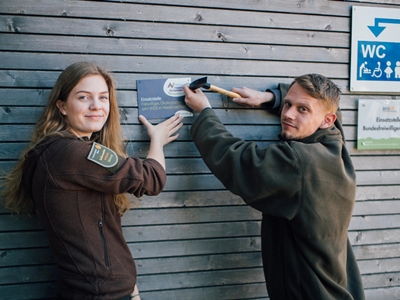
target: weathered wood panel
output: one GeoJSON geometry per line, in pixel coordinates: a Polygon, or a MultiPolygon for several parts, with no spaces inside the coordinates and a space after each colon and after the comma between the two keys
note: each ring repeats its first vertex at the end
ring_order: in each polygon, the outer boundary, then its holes
{"type": "MultiPolygon", "coordinates": [[[[128,154],[144,157],[148,150],[148,135],[137,119],[136,80],[150,78],[187,77],[193,78],[208,76],[210,82],[227,89],[245,86],[260,90],[275,87],[278,82],[291,82],[294,76],[316,71],[331,77],[343,92],[341,103],[347,145],[357,171],[357,199],[349,234],[362,273],[367,299],[399,299],[400,290],[398,246],[400,242],[400,150],[360,151],[356,149],[358,99],[400,99],[399,94],[360,95],[349,92],[350,23],[352,5],[399,8],[400,0],[367,1],[278,1],[204,0],[200,2],[182,0],[108,1],[0,0],[0,173],[10,170],[29,141],[34,125],[61,70],[74,61],[85,59],[98,62],[112,71],[117,82],[121,121],[128,141],[128,154]]],[[[267,299],[260,254],[260,213],[245,205],[240,198],[226,191],[201,160],[189,134],[190,120],[186,120],[178,141],[166,146],[168,182],[165,191],[157,197],[131,198],[133,208],[123,217],[123,231],[138,267],[142,299],[267,299]]],[[[0,293],[2,299],[54,299],[56,271],[45,234],[36,216],[16,218],[0,207],[0,293]]],[[[222,102],[219,94],[207,93],[216,112],[234,134],[248,140],[255,140],[262,148],[278,140],[279,122],[277,118],[259,109],[244,109],[232,103],[222,102]]]]}
{"type": "MultiPolygon", "coordinates": [[[[98,1],[94,6],[92,2],[82,1],[77,1],[60,3],[54,6],[52,0],[41,1],[39,5],[21,0],[15,0],[12,2],[3,1],[2,8],[2,12],[6,13],[47,16],[99,18],[100,15],[102,19],[131,20],[142,21],[157,20],[157,22],[174,23],[200,23],[219,25],[230,25],[244,27],[261,27],[288,28],[289,23],[292,29],[306,29],[344,31],[349,31],[349,19],[345,17],[338,17],[324,14],[316,15],[312,19],[305,15],[299,14],[295,23],[292,18],[288,13],[271,12],[267,10],[257,11],[236,10],[232,13],[221,14],[225,9],[194,8],[182,6],[180,10],[173,6],[157,5],[149,5],[137,3],[130,4],[126,3],[119,3],[117,5],[103,1],[98,1]]],[[[9,24],[9,27],[15,28],[15,24],[9,24]]]]}
{"type": "Polygon", "coordinates": [[[195,70],[202,74],[221,72],[219,74],[232,75],[237,76],[241,74],[244,76],[284,76],[289,72],[294,76],[299,76],[305,73],[311,73],[317,68],[327,76],[334,78],[346,78],[349,72],[348,65],[344,64],[312,63],[302,62],[285,62],[271,61],[266,65],[261,64],[257,61],[241,60],[206,59],[200,59],[167,57],[123,56],[97,55],[99,56],[83,54],[76,55],[72,54],[52,54],[13,52],[2,52],[3,59],[0,63],[0,68],[9,69],[22,70],[20,69],[34,70],[40,66],[45,69],[60,70],[64,69],[69,65],[76,61],[83,60],[95,61],[109,69],[113,68],[115,72],[130,72],[133,70],[138,73],[147,72],[155,73],[160,72],[164,74],[182,74],[182,77],[189,70],[195,70]],[[34,54],[35,61],[31,61],[34,54]],[[215,69],[209,69],[211,65],[215,69]]]}
{"type": "MultiPolygon", "coordinates": [[[[31,51],[50,52],[57,51],[61,43],[65,53],[76,53],[78,46],[81,53],[104,54],[121,54],[122,51],[125,55],[150,55],[155,52],[160,56],[176,56],[178,50],[181,56],[190,57],[213,57],[227,59],[227,58],[244,59],[258,59],[279,60],[283,58],[296,61],[327,62],[334,60],[344,63],[348,61],[349,53],[348,49],[332,48],[319,48],[272,45],[272,41],[268,39],[268,44],[256,44],[245,46],[242,43],[238,44],[224,44],[209,42],[205,41],[201,43],[198,41],[167,41],[140,39],[127,39],[119,38],[117,44],[114,39],[93,37],[63,37],[62,41],[56,36],[42,36],[21,34],[16,37],[7,35],[0,36],[0,50],[12,51],[17,48],[23,51],[31,51]],[[284,53],[290,53],[292,57],[288,57],[284,53]]],[[[49,24],[49,20],[45,20],[39,19],[47,25],[55,28],[59,26],[63,26],[58,19],[55,19],[53,25],[49,24]]],[[[323,36],[324,40],[320,41],[320,45],[326,45],[328,40],[332,41],[329,37],[323,36]]],[[[179,28],[172,28],[164,26],[165,32],[175,31],[179,28]]],[[[155,31],[160,35],[154,38],[162,38],[160,31],[155,31]]],[[[267,35],[271,33],[266,32],[262,35],[267,35]]],[[[87,28],[87,21],[84,27],[87,28]]],[[[125,26],[131,26],[130,23],[125,26]]]]}

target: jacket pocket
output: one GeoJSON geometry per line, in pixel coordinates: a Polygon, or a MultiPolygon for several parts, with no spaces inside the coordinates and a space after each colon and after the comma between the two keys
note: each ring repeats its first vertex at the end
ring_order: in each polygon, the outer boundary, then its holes
{"type": "Polygon", "coordinates": [[[103,231],[103,226],[104,226],[102,218],[100,218],[98,222],[99,231],[101,239],[102,239],[104,254],[104,261],[106,266],[109,267],[108,250],[107,246],[107,242],[103,231]]]}

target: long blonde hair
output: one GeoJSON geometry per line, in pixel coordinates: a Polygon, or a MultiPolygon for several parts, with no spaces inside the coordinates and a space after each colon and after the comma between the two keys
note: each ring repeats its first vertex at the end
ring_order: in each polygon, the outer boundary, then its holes
{"type": "MultiPolygon", "coordinates": [[[[30,144],[21,155],[19,160],[14,168],[5,177],[5,181],[1,193],[5,201],[4,206],[9,209],[17,213],[29,213],[33,212],[33,199],[30,198],[22,186],[21,181],[26,156],[29,151],[44,139],[51,135],[59,134],[67,129],[68,125],[67,121],[56,106],[58,100],[66,101],[72,89],[85,77],[91,75],[101,75],[105,80],[108,86],[109,94],[110,109],[108,118],[102,129],[97,133],[93,135],[96,141],[112,149],[119,155],[126,157],[126,149],[124,145],[124,139],[119,119],[118,106],[116,98],[115,85],[111,75],[103,68],[93,63],[87,62],[77,62],[67,67],[59,76],[56,83],[51,92],[46,106],[44,111],[40,117],[35,128],[30,144]]],[[[131,207],[128,198],[125,194],[114,195],[114,202],[118,210],[121,215],[131,207]]]]}

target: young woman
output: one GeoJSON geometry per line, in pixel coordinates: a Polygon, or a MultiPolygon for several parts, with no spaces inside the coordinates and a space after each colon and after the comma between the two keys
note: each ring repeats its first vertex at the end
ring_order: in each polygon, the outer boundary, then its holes
{"type": "Polygon", "coordinates": [[[7,175],[4,193],[6,201],[5,206],[17,213],[25,213],[36,212],[42,221],[48,234],[50,246],[59,270],[58,287],[59,299],[90,299],[103,300],[130,299],[139,300],[136,284],[136,267],[130,251],[122,234],[121,215],[131,207],[125,193],[132,193],[137,197],[160,194],[165,184],[166,178],[163,146],[179,137],[176,133],[182,125],[182,117],[175,116],[153,127],[143,116],[138,117],[146,128],[150,138],[150,148],[146,159],[127,157],[123,141],[113,80],[108,72],[95,64],[84,62],[79,62],[71,65],[62,72],[50,94],[48,103],[36,126],[30,146],[26,150],[13,170],[7,175]]]}

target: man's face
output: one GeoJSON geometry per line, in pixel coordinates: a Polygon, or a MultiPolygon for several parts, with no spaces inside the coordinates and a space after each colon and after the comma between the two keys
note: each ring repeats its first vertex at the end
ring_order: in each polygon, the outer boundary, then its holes
{"type": "Polygon", "coordinates": [[[306,92],[299,84],[295,83],[289,90],[284,100],[284,104],[281,115],[281,125],[282,127],[281,136],[288,140],[298,140],[307,137],[311,135],[320,128],[326,128],[332,125],[336,118],[335,114],[328,113],[324,107],[321,101],[310,96],[306,92]],[[333,117],[333,121],[329,118],[333,117]]]}

